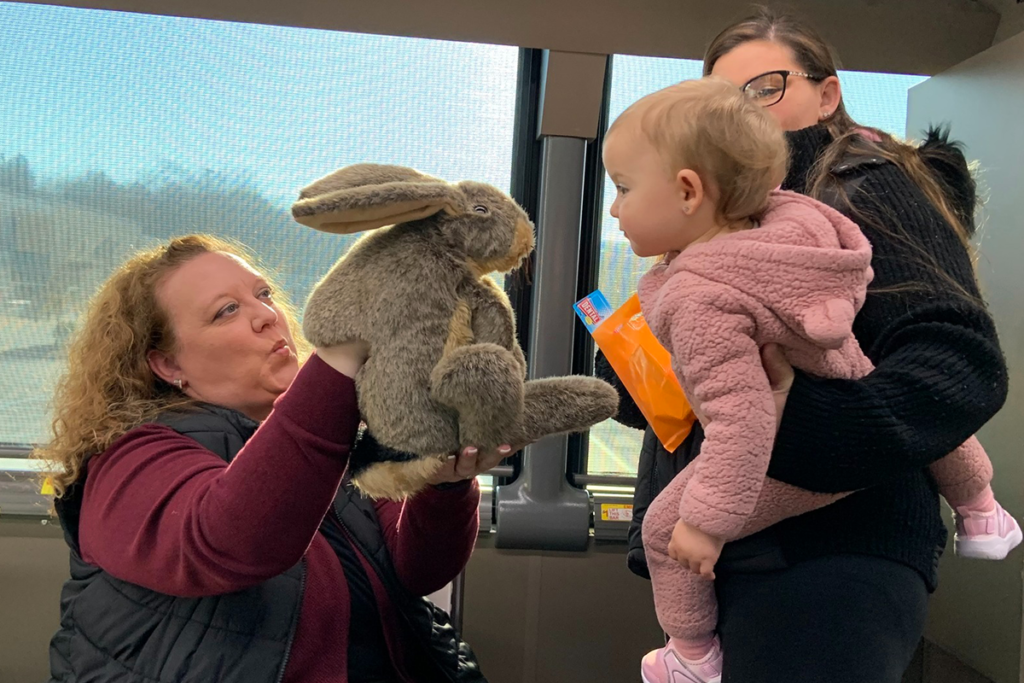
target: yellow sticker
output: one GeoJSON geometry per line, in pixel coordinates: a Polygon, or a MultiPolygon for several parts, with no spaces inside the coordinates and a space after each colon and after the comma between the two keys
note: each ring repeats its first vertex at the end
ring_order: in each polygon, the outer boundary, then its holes
{"type": "Polygon", "coordinates": [[[44,481],[41,487],[40,491],[41,495],[54,495],[55,491],[52,484],[52,477],[47,477],[44,481]]]}
{"type": "Polygon", "coordinates": [[[602,521],[614,521],[629,522],[632,520],[633,504],[601,504],[601,517],[602,521]]]}

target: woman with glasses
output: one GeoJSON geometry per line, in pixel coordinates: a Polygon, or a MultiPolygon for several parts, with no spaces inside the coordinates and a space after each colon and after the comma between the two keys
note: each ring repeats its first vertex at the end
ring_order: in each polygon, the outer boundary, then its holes
{"type": "MultiPolygon", "coordinates": [[[[905,144],[880,131],[859,126],[845,110],[835,56],[817,32],[791,18],[764,10],[726,29],[713,40],[705,56],[704,72],[728,80],[773,114],[787,132],[791,166],[782,187],[829,202],[858,223],[872,244],[874,281],[854,327],[856,338],[877,369],[862,380],[826,380],[794,371],[775,349],[764,350],[765,367],[773,381],[780,420],[768,476],[803,489],[826,493],[858,491],[835,504],[779,524],[754,536],[727,545],[716,568],[720,636],[725,657],[722,680],[734,683],[804,682],[897,683],[924,631],[928,595],[937,587],[937,563],[947,539],[935,486],[924,468],[964,442],[1001,408],[1007,392],[1007,373],[994,325],[979,294],[968,241],[974,230],[975,187],[962,152],[935,130],[920,147],[905,144]]],[[[640,529],[649,502],[699,453],[703,437],[700,423],[676,453],[666,453],[648,427],[639,468],[629,562],[634,572],[647,576],[640,529]]],[[[957,512],[957,526],[981,524],[1000,535],[1002,521],[982,511],[957,512]]],[[[636,408],[625,402],[619,420],[640,428],[647,427],[636,408]]],[[[683,671],[668,672],[668,680],[699,681],[683,671]]],[[[611,368],[599,357],[599,373],[613,379],[611,368]]]]}

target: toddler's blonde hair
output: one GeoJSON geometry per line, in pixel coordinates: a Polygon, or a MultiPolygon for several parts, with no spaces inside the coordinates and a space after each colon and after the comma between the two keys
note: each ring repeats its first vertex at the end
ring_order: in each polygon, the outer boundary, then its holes
{"type": "Polygon", "coordinates": [[[672,175],[683,169],[693,169],[709,187],[720,220],[731,223],[758,217],[766,209],[769,192],[781,185],[787,171],[788,149],[782,129],[770,114],[743,94],[739,88],[717,77],[706,77],[676,84],[646,96],[629,107],[609,128],[608,136],[627,125],[634,126],[662,156],[672,175]]]}

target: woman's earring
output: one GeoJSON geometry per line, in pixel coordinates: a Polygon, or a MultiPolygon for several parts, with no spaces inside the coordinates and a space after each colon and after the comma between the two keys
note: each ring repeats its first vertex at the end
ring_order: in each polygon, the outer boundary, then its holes
{"type": "Polygon", "coordinates": [[[173,384],[179,391],[182,390],[185,385],[185,381],[184,383],[182,379],[174,379],[173,384]]]}
{"type": "Polygon", "coordinates": [[[822,112],[821,113],[820,120],[824,120],[828,119],[831,115],[831,112],[824,111],[822,112]]]}

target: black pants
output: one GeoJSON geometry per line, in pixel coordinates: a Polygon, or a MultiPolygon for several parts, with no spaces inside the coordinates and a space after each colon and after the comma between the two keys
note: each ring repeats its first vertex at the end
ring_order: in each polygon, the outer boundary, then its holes
{"type": "Polygon", "coordinates": [[[924,631],[928,594],[923,578],[911,568],[888,560],[858,555],[839,555],[803,562],[780,570],[751,573],[718,573],[716,584],[720,612],[719,630],[725,655],[722,683],[899,683],[924,631]]]}

